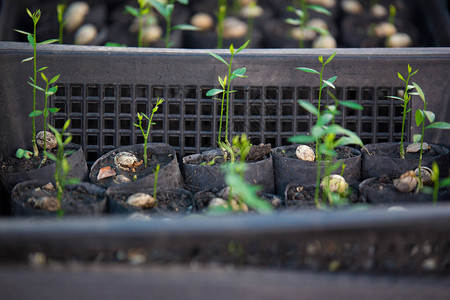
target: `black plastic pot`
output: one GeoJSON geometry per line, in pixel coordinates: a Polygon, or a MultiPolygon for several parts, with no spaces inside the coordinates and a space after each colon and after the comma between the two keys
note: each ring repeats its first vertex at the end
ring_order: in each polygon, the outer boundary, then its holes
{"type": "Polygon", "coordinates": [[[92,167],[89,175],[91,182],[107,188],[112,192],[134,193],[154,187],[156,163],[160,163],[160,168],[157,181],[158,189],[163,190],[174,188],[179,188],[183,187],[183,182],[176,156],[175,150],[170,145],[162,143],[149,143],[147,149],[147,155],[150,161],[151,156],[156,160],[151,173],[142,177],[139,176],[139,171],[130,173],[126,175],[137,175],[137,179],[126,183],[118,183],[114,181],[115,176],[98,181],[97,177],[100,169],[104,167],[109,166],[119,172],[118,168],[114,165],[114,158],[117,153],[122,152],[129,152],[135,154],[138,159],[142,160],[144,148],[142,144],[133,145],[121,147],[107,153],[99,158],[92,167]]]}
{"type": "MultiPolygon", "coordinates": [[[[316,184],[317,162],[302,161],[295,156],[295,151],[298,145],[290,145],[274,148],[272,151],[274,166],[276,193],[281,196],[284,195],[286,187],[289,183],[295,182],[302,185],[316,184]]],[[[361,152],[355,148],[347,147],[350,152],[355,156],[342,159],[342,162],[346,165],[342,176],[349,182],[360,180],[361,160],[361,152]]],[[[341,168],[331,173],[333,174],[341,174],[341,168]]],[[[322,161],[322,175],[323,177],[324,166],[322,161]]]]}
{"type": "MultiPolygon", "coordinates": [[[[109,202],[109,211],[113,214],[124,214],[141,213],[162,216],[180,215],[181,216],[190,214],[194,212],[193,196],[190,192],[184,189],[173,189],[157,192],[157,206],[148,209],[127,205],[126,202],[127,198],[135,193],[118,193],[109,189],[106,192],[109,202]]],[[[146,191],[149,195],[153,195],[153,191],[151,190],[146,191]]]]}
{"type": "MultiPolygon", "coordinates": [[[[64,210],[66,215],[80,215],[84,216],[95,215],[100,215],[106,211],[106,197],[104,189],[96,185],[87,182],[83,182],[76,185],[71,185],[66,187],[63,200],[62,201],[62,207],[64,210]]],[[[56,191],[49,192],[38,189],[49,182],[45,180],[31,180],[29,181],[21,182],[14,187],[11,198],[12,214],[18,216],[56,216],[56,211],[41,210],[27,205],[28,200],[31,198],[37,198],[50,195],[56,197],[56,191]]]]}
{"type": "MultiPolygon", "coordinates": [[[[185,177],[185,183],[191,191],[196,192],[211,188],[222,188],[226,186],[224,173],[222,172],[220,164],[209,166],[200,164],[205,161],[210,161],[216,157],[223,155],[220,149],[215,149],[198,154],[190,155],[183,158],[183,166],[185,177]]],[[[247,163],[247,169],[245,173],[245,179],[248,183],[262,186],[262,191],[268,193],[274,193],[274,181],[272,157],[256,162],[251,162],[247,163]]]]}
{"type": "MultiPolygon", "coordinates": [[[[362,155],[361,178],[366,179],[373,177],[378,177],[384,174],[388,174],[391,177],[398,177],[406,171],[413,170],[418,167],[419,159],[419,154],[411,154],[407,153],[405,159],[401,159],[399,155],[399,143],[376,143],[366,145],[361,149],[362,155]]],[[[440,170],[440,177],[447,177],[449,173],[449,149],[443,146],[431,144],[432,150],[436,155],[428,156],[424,153],[422,164],[424,166],[431,167],[433,161],[436,161],[440,170]]],[[[406,152],[406,147],[411,143],[404,143],[405,150],[406,152]]]]}
{"type": "MultiPolygon", "coordinates": [[[[9,201],[9,195],[12,191],[15,185],[21,182],[31,180],[41,180],[54,183],[55,181],[55,172],[56,164],[52,163],[44,167],[24,172],[10,173],[0,173],[0,179],[1,187],[3,191],[4,197],[0,203],[0,211],[8,213],[10,208],[9,201]]],[[[88,169],[85,157],[81,146],[73,144],[69,144],[66,148],[69,150],[76,150],[76,152],[72,154],[67,158],[71,168],[70,172],[68,174],[68,178],[77,178],[83,181],[88,180],[88,169]]]]}

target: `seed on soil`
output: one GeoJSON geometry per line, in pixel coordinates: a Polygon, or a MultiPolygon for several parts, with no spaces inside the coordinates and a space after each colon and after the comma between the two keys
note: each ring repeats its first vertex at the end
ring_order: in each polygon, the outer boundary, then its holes
{"type": "Polygon", "coordinates": [[[240,211],[244,212],[248,212],[248,206],[244,203],[242,202],[240,203],[234,199],[232,200],[231,201],[231,206],[232,210],[237,212],[240,211]]]}
{"type": "MultiPolygon", "coordinates": [[[[57,143],[55,135],[52,133],[47,131],[45,135],[46,145],[47,149],[52,149],[56,147],[57,145],[57,143]]],[[[39,131],[36,135],[36,143],[42,150],[44,147],[44,131],[39,131]]]]}
{"type": "Polygon", "coordinates": [[[408,47],[412,45],[412,40],[410,36],[408,34],[404,33],[396,33],[389,37],[387,41],[387,46],[393,48],[403,48],[408,47]]]}
{"type": "Polygon", "coordinates": [[[380,19],[385,17],[388,15],[388,11],[387,10],[383,5],[379,4],[376,4],[371,7],[370,12],[373,17],[378,18],[380,19]]]}
{"type": "Polygon", "coordinates": [[[243,37],[247,34],[248,26],[245,22],[242,21],[235,17],[226,17],[224,21],[224,26],[223,37],[226,38],[239,38],[243,37]]]}
{"type": "Polygon", "coordinates": [[[136,168],[140,166],[143,162],[142,160],[138,161],[137,157],[133,154],[129,152],[120,152],[114,157],[114,161],[117,167],[125,171],[132,172],[136,172],[136,168]]]}
{"type": "Polygon", "coordinates": [[[396,27],[392,24],[387,22],[384,22],[377,24],[374,29],[374,35],[380,38],[384,38],[389,37],[395,34],[397,31],[396,27]]]}
{"type": "MultiPolygon", "coordinates": [[[[418,153],[420,150],[420,143],[411,143],[413,144],[409,144],[406,149],[406,152],[411,153],[418,153]]],[[[431,146],[425,142],[423,142],[422,149],[424,151],[431,149],[431,146]]]]}
{"type": "Polygon", "coordinates": [[[220,207],[226,207],[227,205],[227,201],[221,198],[214,198],[209,202],[208,206],[209,208],[220,207]]]}
{"type": "Polygon", "coordinates": [[[55,188],[51,182],[47,183],[46,185],[42,186],[42,189],[52,191],[56,190],[55,189],[55,188]]]}
{"type": "Polygon", "coordinates": [[[35,208],[45,210],[52,211],[56,211],[59,209],[59,205],[58,201],[55,197],[49,196],[45,196],[43,197],[37,198],[33,198],[33,197],[28,199],[28,204],[35,208]]]}
{"type": "Polygon", "coordinates": [[[99,181],[106,178],[111,177],[116,175],[116,174],[115,170],[110,167],[112,166],[107,166],[100,169],[98,174],[97,179],[99,181]]]}
{"type": "Polygon", "coordinates": [[[88,13],[90,9],[88,4],[86,2],[82,1],[78,1],[71,3],[67,8],[64,17],[65,27],[66,29],[69,33],[73,33],[76,29],[80,27],[83,22],[85,17],[88,13]]]}
{"type": "Polygon", "coordinates": [[[78,45],[87,45],[94,41],[97,36],[98,32],[96,27],[92,24],[85,24],[77,30],[74,36],[74,43],[78,45]]]}
{"type": "Polygon", "coordinates": [[[133,206],[144,208],[150,208],[156,205],[156,201],[151,195],[144,193],[137,193],[132,195],[126,200],[126,204],[133,206]]]}
{"type": "Polygon", "coordinates": [[[319,186],[323,189],[326,187],[327,183],[329,184],[329,188],[330,192],[342,194],[347,190],[348,186],[348,184],[342,176],[335,174],[331,175],[323,178],[319,186]]]}
{"type": "MultiPolygon", "coordinates": [[[[432,169],[429,168],[425,166],[423,166],[420,168],[421,174],[422,183],[429,186],[433,185],[433,181],[431,179],[434,174],[432,170],[432,169]]],[[[419,168],[416,168],[415,171],[414,170],[416,176],[419,176],[419,168]]]]}
{"type": "Polygon", "coordinates": [[[341,7],[343,11],[349,14],[353,15],[357,15],[362,13],[364,9],[360,2],[356,0],[345,0],[341,2],[341,7]]]}
{"type": "Polygon", "coordinates": [[[119,184],[122,183],[126,183],[131,182],[131,179],[121,174],[119,175],[114,178],[114,182],[119,183],[119,184]]]}
{"type": "Polygon", "coordinates": [[[296,149],[296,154],[297,158],[306,161],[314,161],[315,159],[315,157],[314,150],[310,147],[306,145],[299,145],[296,149]]]}
{"type": "Polygon", "coordinates": [[[403,174],[397,179],[395,179],[393,183],[396,189],[401,192],[405,193],[409,193],[413,191],[416,187],[418,183],[414,171],[408,171],[403,174]]]}
{"type": "Polygon", "coordinates": [[[214,25],[214,21],[212,17],[208,14],[204,13],[197,13],[191,17],[190,22],[192,25],[197,27],[200,28],[201,31],[207,31],[211,29],[214,25]]]}

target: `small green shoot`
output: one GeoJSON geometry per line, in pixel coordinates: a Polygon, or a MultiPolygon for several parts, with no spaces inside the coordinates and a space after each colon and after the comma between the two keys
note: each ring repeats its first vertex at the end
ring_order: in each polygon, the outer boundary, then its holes
{"type": "Polygon", "coordinates": [[[155,178],[153,192],[153,197],[155,200],[156,202],[157,198],[157,185],[158,177],[160,169],[160,164],[157,164],[155,172],[155,178]]]}
{"type": "MultiPolygon", "coordinates": [[[[37,73],[43,71],[48,67],[42,67],[39,69],[37,69],[37,44],[49,44],[59,41],[56,39],[52,39],[43,41],[38,43],[36,34],[37,24],[41,16],[41,11],[37,10],[33,13],[28,9],[26,9],[27,14],[29,15],[32,20],[33,24],[33,33],[29,33],[21,30],[15,29],[16,32],[26,35],[28,40],[30,44],[33,48],[33,56],[23,59],[21,62],[33,61],[33,78],[30,77],[31,83],[35,85],[37,84],[37,73]]],[[[34,156],[38,156],[39,154],[38,148],[36,142],[36,133],[35,116],[32,116],[32,144],[34,156]]],[[[33,86],[33,112],[36,111],[36,88],[37,87],[33,86]]]]}
{"type": "Polygon", "coordinates": [[[413,82],[413,85],[416,91],[417,92],[411,92],[410,95],[418,95],[424,103],[424,107],[422,111],[422,109],[418,109],[415,114],[415,118],[416,126],[421,126],[421,134],[417,134],[413,136],[413,141],[416,143],[420,142],[420,151],[418,168],[419,172],[419,188],[422,188],[422,183],[421,170],[423,154],[423,145],[425,129],[445,129],[450,130],[450,124],[446,122],[435,122],[435,115],[432,111],[427,111],[427,103],[424,92],[421,88],[417,83],[413,82]],[[429,125],[425,126],[426,118],[429,122],[429,125]]]}
{"type": "MultiPolygon", "coordinates": [[[[175,4],[175,2],[179,2],[180,4],[187,5],[189,4],[189,0],[168,0],[166,4],[164,4],[157,0],[147,0],[155,9],[159,13],[164,17],[166,24],[166,33],[164,43],[165,41],[165,48],[169,48],[173,46],[173,42],[170,41],[170,35],[172,31],[176,30],[180,30],[195,31],[200,29],[194,26],[187,24],[179,24],[172,27],[172,16],[175,4]]],[[[141,0],[139,1],[145,1],[141,0]]]]}
{"type": "Polygon", "coordinates": [[[239,78],[243,78],[248,77],[245,75],[246,69],[245,67],[232,70],[233,57],[247,47],[250,41],[249,40],[236,50],[232,43],[229,48],[229,50],[231,55],[229,63],[220,56],[211,52],[209,54],[224,64],[228,67],[228,75],[222,78],[219,75],[218,79],[220,84],[221,89],[211,89],[205,94],[209,97],[213,97],[214,101],[215,100],[221,100],[221,108],[220,115],[219,130],[217,140],[218,146],[224,151],[224,143],[230,148],[230,143],[228,137],[229,108],[229,98],[231,93],[236,92],[231,89],[231,83],[234,79],[239,78]],[[222,125],[224,110],[225,98],[226,100],[226,106],[225,133],[225,141],[223,142],[221,141],[222,133],[222,125]],[[222,95],[221,99],[214,97],[220,94],[222,95]]]}
{"type": "Polygon", "coordinates": [[[25,149],[19,148],[18,148],[15,155],[17,158],[22,159],[20,158],[30,159],[33,154],[34,153],[30,151],[25,149]]]}
{"type": "Polygon", "coordinates": [[[139,5],[139,8],[135,8],[129,5],[125,5],[125,11],[135,17],[138,18],[138,47],[142,47],[143,45],[143,28],[144,24],[143,24],[145,17],[149,14],[151,10],[150,3],[146,0],[137,0],[139,5]]]}
{"type": "MultiPolygon", "coordinates": [[[[301,4],[300,9],[296,9],[296,8],[292,6],[288,6],[287,9],[289,12],[293,12],[297,18],[288,18],[284,21],[290,25],[299,26],[300,32],[303,33],[307,30],[311,30],[318,33],[322,35],[329,35],[329,32],[325,29],[313,26],[306,26],[309,21],[309,14],[308,10],[327,15],[327,16],[331,16],[331,12],[323,7],[319,5],[311,5],[306,3],[306,0],[301,0],[301,4]]],[[[304,38],[300,36],[299,43],[299,48],[304,48],[304,38]]]]}
{"type": "Polygon", "coordinates": [[[450,177],[445,178],[441,180],[439,180],[440,173],[438,165],[436,161],[433,161],[432,165],[432,169],[431,180],[432,180],[434,184],[433,193],[433,203],[436,204],[438,200],[438,194],[439,188],[444,187],[450,186],[450,177]]]}
{"type": "Polygon", "coordinates": [[[409,90],[413,88],[414,86],[409,84],[411,77],[415,75],[419,70],[415,70],[413,73],[411,67],[408,63],[408,75],[406,79],[398,72],[397,74],[399,79],[405,82],[405,87],[402,98],[397,96],[388,96],[388,98],[390,98],[402,101],[404,103],[401,105],[403,108],[403,112],[402,127],[400,145],[400,156],[403,160],[405,157],[404,142],[404,138],[406,119],[407,114],[412,110],[408,109],[408,105],[410,100],[411,100],[411,96],[409,92],[409,90]]]}
{"type": "Polygon", "coordinates": [[[58,216],[63,216],[64,212],[62,205],[62,201],[64,193],[65,187],[68,185],[76,184],[80,182],[80,180],[76,178],[67,178],[70,171],[71,167],[66,156],[71,152],[65,152],[65,148],[72,140],[72,136],[67,130],[70,125],[70,119],[68,119],[63,126],[61,133],[56,129],[49,124],[47,125],[54,134],[56,138],[58,147],[56,156],[51,153],[46,152],[46,156],[52,160],[56,162],[55,173],[55,179],[57,195],[57,198],[59,206],[58,212],[58,216]]]}
{"type": "Polygon", "coordinates": [[[217,33],[217,48],[222,50],[223,46],[223,41],[224,25],[224,21],[226,17],[227,7],[227,0],[218,0],[218,10],[216,14],[217,14],[217,25],[216,29],[217,33]]]}
{"type": "Polygon", "coordinates": [[[389,13],[388,22],[392,25],[394,25],[396,14],[397,16],[397,11],[395,5],[393,4],[391,4],[389,8],[389,13]]]}
{"type": "Polygon", "coordinates": [[[147,149],[148,145],[147,145],[150,132],[151,125],[152,125],[156,124],[152,121],[154,115],[157,111],[159,107],[164,101],[164,99],[158,97],[156,105],[153,107],[152,112],[150,118],[144,113],[137,113],[139,124],[133,123],[133,125],[140,129],[142,134],[144,138],[144,163],[145,169],[147,166],[147,149]],[[146,118],[148,122],[146,132],[142,126],[142,121],[144,117],[146,118]]]}
{"type": "Polygon", "coordinates": [[[66,8],[66,4],[62,3],[58,4],[57,5],[57,15],[59,26],[59,44],[63,44],[63,29],[65,25],[66,21],[64,19],[64,13],[66,8]]]}

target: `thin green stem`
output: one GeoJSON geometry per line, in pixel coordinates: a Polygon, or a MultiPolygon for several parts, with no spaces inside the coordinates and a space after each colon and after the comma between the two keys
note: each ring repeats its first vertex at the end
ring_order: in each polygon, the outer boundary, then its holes
{"type": "Polygon", "coordinates": [[[403,110],[402,127],[400,145],[400,155],[403,160],[405,158],[404,141],[404,136],[405,128],[406,118],[408,103],[410,99],[410,97],[408,93],[408,87],[411,74],[412,73],[408,72],[408,76],[406,81],[404,95],[403,100],[404,98],[403,106],[403,110]]]}
{"type": "MultiPolygon", "coordinates": [[[[228,132],[229,106],[229,99],[231,84],[231,80],[232,70],[231,70],[233,58],[234,55],[232,53],[228,67],[228,77],[226,95],[226,130],[225,139],[228,143],[229,142],[228,137],[228,132]]],[[[230,139],[231,141],[231,136],[230,139]]]]}
{"type": "Polygon", "coordinates": [[[226,9],[227,3],[226,5],[226,0],[219,0],[219,6],[218,15],[217,20],[218,18],[217,27],[217,48],[219,49],[223,48],[223,37],[224,25],[224,21],[226,14],[226,9]]]}
{"type": "Polygon", "coordinates": [[[301,9],[303,12],[304,14],[302,19],[301,17],[300,26],[300,31],[299,48],[304,48],[304,40],[305,28],[307,21],[308,23],[309,15],[306,8],[306,0],[302,0],[301,3],[301,9]]]}
{"type": "Polygon", "coordinates": [[[142,47],[143,41],[142,43],[143,37],[143,19],[142,21],[143,15],[142,17],[141,11],[138,18],[138,23],[139,27],[138,32],[138,47],[142,47]]]}
{"type": "Polygon", "coordinates": [[[156,198],[157,192],[157,186],[158,176],[160,168],[160,164],[157,164],[157,166],[155,172],[155,177],[153,193],[153,197],[156,202],[157,196],[156,198]]]}
{"type": "Polygon", "coordinates": [[[220,121],[219,126],[218,144],[220,147],[221,140],[222,124],[223,120],[224,104],[226,91],[225,90],[222,94],[221,107],[220,121]]]}
{"type": "MultiPolygon", "coordinates": [[[[34,42],[33,49],[33,68],[34,76],[33,78],[34,80],[33,84],[37,85],[37,64],[36,60],[37,56],[37,45],[36,33],[37,21],[33,21],[34,26],[33,31],[33,38],[34,42]]],[[[32,143],[34,154],[35,157],[39,155],[39,153],[36,142],[36,129],[35,116],[33,116],[32,119],[32,125],[33,129],[32,134],[32,143]]],[[[36,87],[33,87],[33,113],[36,109],[36,87]]]]}
{"type": "MultiPolygon", "coordinates": [[[[318,208],[320,207],[319,198],[320,181],[322,169],[322,161],[321,156],[316,153],[316,162],[317,164],[316,179],[315,194],[314,199],[316,207],[318,208]]],[[[317,148],[317,144],[318,142],[316,140],[316,150],[317,148]]]]}
{"type": "MultiPolygon", "coordinates": [[[[421,168],[422,164],[423,152],[423,144],[425,128],[425,122],[426,118],[425,115],[424,116],[424,118],[422,124],[421,140],[420,145],[419,164],[418,163],[419,176],[418,174],[419,180],[419,188],[422,188],[423,184],[422,183],[421,168]]],[[[424,100],[424,114],[425,114],[426,110],[426,106],[427,104],[424,100]]]]}

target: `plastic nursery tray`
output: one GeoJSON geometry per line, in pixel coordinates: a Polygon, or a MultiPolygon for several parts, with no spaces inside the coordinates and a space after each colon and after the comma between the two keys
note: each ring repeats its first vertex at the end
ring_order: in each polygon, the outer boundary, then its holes
{"type": "MultiPolygon", "coordinates": [[[[225,75],[226,67],[208,54],[205,50],[117,48],[61,45],[39,45],[38,50],[38,66],[49,66],[45,73],[49,76],[60,74],[58,93],[51,100],[51,105],[60,108],[59,112],[51,116],[51,123],[59,129],[69,117],[72,121],[70,129],[76,143],[81,144],[89,162],[93,162],[99,156],[119,146],[143,142],[140,132],[134,125],[137,112],[150,112],[158,96],[166,99],[154,119],[151,141],[170,143],[181,156],[215,148],[220,113],[220,103],[206,96],[208,89],[218,86],[217,77],[225,75]]],[[[436,120],[448,120],[450,113],[450,91],[445,84],[450,76],[450,48],[411,48],[407,49],[338,49],[336,57],[326,68],[324,77],[338,76],[336,94],[339,99],[356,101],[364,107],[364,111],[342,110],[336,121],[358,134],[364,143],[398,141],[400,137],[402,118],[401,102],[385,97],[405,88],[397,77],[397,72],[405,74],[409,64],[420,72],[412,78],[423,88],[429,103],[427,109],[436,112],[436,120]]],[[[261,49],[249,49],[238,54],[233,62],[234,68],[246,66],[248,78],[234,80],[236,93],[231,96],[231,115],[230,130],[234,135],[245,131],[254,144],[271,143],[273,147],[287,144],[288,137],[309,131],[314,119],[298,105],[297,99],[317,101],[319,77],[294,69],[301,66],[319,68],[318,55],[329,56],[335,50],[261,49]]],[[[32,55],[32,48],[26,43],[0,42],[0,63],[2,70],[0,77],[0,155],[12,155],[18,147],[28,147],[31,131],[31,123],[28,115],[32,108],[32,89],[26,82],[32,73],[32,63],[20,63],[21,60],[32,55]]],[[[426,141],[450,146],[450,134],[445,131],[428,130],[426,141]]],[[[418,131],[408,114],[407,138],[418,131]]],[[[424,105],[418,97],[414,97],[412,114],[424,105]]],[[[228,50],[212,50],[227,58],[228,50]]],[[[38,107],[43,106],[43,97],[38,93],[38,107]]],[[[42,118],[38,118],[38,128],[42,127],[42,118]]]]}

